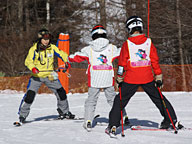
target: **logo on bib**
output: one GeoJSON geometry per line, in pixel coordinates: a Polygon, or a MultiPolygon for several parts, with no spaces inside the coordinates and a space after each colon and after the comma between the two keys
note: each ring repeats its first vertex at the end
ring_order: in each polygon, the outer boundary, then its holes
{"type": "Polygon", "coordinates": [[[137,53],[135,54],[141,58],[141,60],[146,60],[147,55],[145,51],[146,50],[139,49],[137,53]]]}
{"type": "Polygon", "coordinates": [[[137,61],[131,62],[131,65],[134,67],[147,66],[151,65],[151,61],[147,59],[147,55],[145,51],[146,50],[138,49],[138,52],[134,54],[136,54],[136,57],[140,57],[139,58],[137,61]]]}
{"type": "Polygon", "coordinates": [[[107,61],[107,56],[106,56],[102,54],[100,54],[100,56],[96,59],[99,60],[101,64],[99,65],[93,65],[93,70],[112,70],[112,66],[107,64],[108,60],[107,61]]]}
{"type": "Polygon", "coordinates": [[[107,64],[107,60],[108,61],[106,56],[102,54],[100,54],[100,55],[97,59],[101,61],[103,65],[104,64],[107,64]]]}

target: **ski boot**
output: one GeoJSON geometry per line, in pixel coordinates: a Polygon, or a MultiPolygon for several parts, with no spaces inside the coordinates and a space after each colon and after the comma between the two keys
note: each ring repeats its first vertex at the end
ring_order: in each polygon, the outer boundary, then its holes
{"type": "Polygon", "coordinates": [[[184,128],[184,127],[180,122],[180,120],[178,123],[178,121],[174,124],[176,129],[179,130],[184,128]]]}
{"type": "Polygon", "coordinates": [[[75,117],[75,115],[70,112],[69,110],[68,112],[64,114],[64,117],[67,119],[74,119],[75,117]]]}
{"type": "MultiPolygon", "coordinates": [[[[168,120],[164,119],[161,123],[160,127],[158,128],[163,129],[173,129],[173,125],[172,124],[170,121],[171,120],[168,120]]],[[[173,123],[176,129],[178,130],[183,128],[185,127],[181,124],[179,124],[181,123],[176,120],[173,120],[173,123]]]]}
{"type": "Polygon", "coordinates": [[[22,126],[23,124],[24,122],[25,124],[25,120],[26,118],[22,116],[20,116],[19,119],[19,121],[14,122],[13,125],[18,126],[22,126]]]}
{"type": "Polygon", "coordinates": [[[63,114],[59,114],[58,119],[62,120],[66,118],[67,119],[74,119],[75,117],[74,113],[73,115],[69,110],[67,113],[63,114]]]}
{"type": "Polygon", "coordinates": [[[61,109],[59,107],[57,110],[59,114],[58,119],[63,120],[64,118],[69,119],[74,119],[75,117],[76,116],[69,111],[64,114],[63,113],[61,109]]]}
{"type": "Polygon", "coordinates": [[[19,117],[19,122],[22,123],[24,123],[26,118],[22,116],[19,117]]]}
{"type": "Polygon", "coordinates": [[[161,129],[169,129],[171,127],[171,123],[170,120],[168,120],[164,119],[161,123],[159,127],[161,129]]]}
{"type": "Polygon", "coordinates": [[[124,120],[124,125],[130,125],[130,122],[127,115],[126,117],[125,115],[124,120]]]}
{"type": "Polygon", "coordinates": [[[87,120],[83,125],[84,128],[89,132],[90,132],[92,128],[92,124],[91,120],[87,120]]]}
{"type": "Polygon", "coordinates": [[[105,129],[105,133],[107,134],[112,138],[116,138],[116,126],[111,126],[113,127],[109,126],[105,129]]]}

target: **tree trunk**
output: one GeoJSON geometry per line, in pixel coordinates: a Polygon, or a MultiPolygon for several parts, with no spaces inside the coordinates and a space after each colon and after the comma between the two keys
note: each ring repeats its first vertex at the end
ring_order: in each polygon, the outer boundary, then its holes
{"type": "Polygon", "coordinates": [[[100,8],[100,24],[102,24],[106,29],[106,11],[105,4],[105,0],[99,0],[100,8]]]}
{"type": "Polygon", "coordinates": [[[47,28],[50,22],[50,0],[47,0],[46,5],[47,18],[46,16],[47,28]]]}
{"type": "Polygon", "coordinates": [[[180,14],[179,7],[179,0],[177,0],[176,3],[176,9],[177,19],[178,33],[179,48],[179,50],[181,65],[182,80],[182,86],[184,91],[187,91],[186,83],[185,68],[184,68],[183,49],[182,50],[183,46],[182,39],[181,24],[180,14]]]}
{"type": "Polygon", "coordinates": [[[29,14],[28,0],[25,0],[25,14],[26,20],[25,18],[26,26],[26,31],[28,35],[30,25],[29,14]]]}
{"type": "Polygon", "coordinates": [[[23,33],[23,0],[18,0],[18,13],[19,27],[19,34],[20,38],[23,38],[22,31],[23,33]]]}

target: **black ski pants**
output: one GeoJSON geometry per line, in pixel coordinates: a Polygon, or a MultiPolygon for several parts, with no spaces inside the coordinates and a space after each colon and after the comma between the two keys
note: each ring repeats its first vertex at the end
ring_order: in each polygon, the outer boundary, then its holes
{"type": "MultiPolygon", "coordinates": [[[[159,92],[155,85],[155,83],[154,81],[149,83],[143,84],[130,84],[123,82],[121,85],[121,89],[122,105],[122,109],[127,105],[130,99],[136,92],[139,86],[141,86],[143,89],[148,95],[152,101],[156,106],[159,110],[164,119],[169,121],[170,120],[164,105],[163,105],[161,97],[159,92]]],[[[121,109],[120,96],[119,94],[115,97],[114,101],[113,106],[109,114],[109,126],[114,126],[118,127],[120,125],[121,113],[120,114],[121,109]]],[[[168,100],[166,99],[164,95],[163,95],[165,103],[166,106],[169,112],[171,117],[173,121],[177,120],[177,118],[174,110],[172,106],[168,100]]]]}

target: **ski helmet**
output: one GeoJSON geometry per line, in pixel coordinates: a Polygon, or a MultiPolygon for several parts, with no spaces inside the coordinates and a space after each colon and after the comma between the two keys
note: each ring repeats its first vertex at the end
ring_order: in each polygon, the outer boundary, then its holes
{"type": "Polygon", "coordinates": [[[126,22],[126,27],[128,30],[129,34],[133,34],[135,31],[139,31],[141,34],[143,31],[143,22],[141,18],[137,16],[132,16],[128,18],[126,22]]]}
{"type": "Polygon", "coordinates": [[[101,25],[99,25],[101,24],[97,25],[94,27],[93,28],[91,32],[92,38],[94,40],[98,38],[107,38],[106,32],[105,28],[101,25]]]}
{"type": "Polygon", "coordinates": [[[51,39],[51,37],[52,37],[50,33],[47,29],[44,28],[42,29],[38,32],[38,38],[39,40],[44,39],[51,39]]]}

